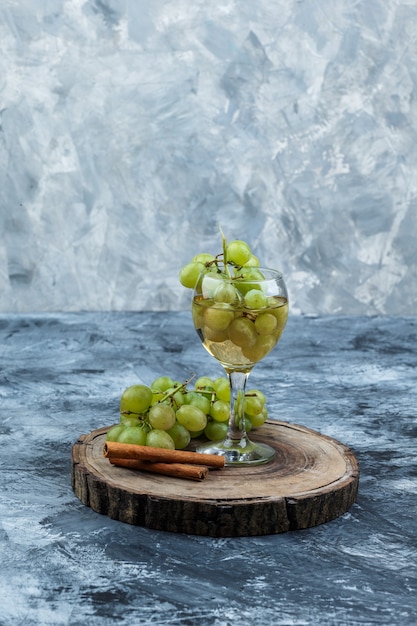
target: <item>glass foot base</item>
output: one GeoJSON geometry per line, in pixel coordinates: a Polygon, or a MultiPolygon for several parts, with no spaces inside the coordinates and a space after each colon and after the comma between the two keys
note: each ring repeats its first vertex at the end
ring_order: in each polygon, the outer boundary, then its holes
{"type": "Polygon", "coordinates": [[[272,461],[275,456],[275,450],[269,445],[261,443],[256,443],[247,439],[236,442],[228,440],[221,442],[211,442],[200,445],[196,450],[196,452],[225,456],[225,466],[246,466],[263,464],[272,461]]]}

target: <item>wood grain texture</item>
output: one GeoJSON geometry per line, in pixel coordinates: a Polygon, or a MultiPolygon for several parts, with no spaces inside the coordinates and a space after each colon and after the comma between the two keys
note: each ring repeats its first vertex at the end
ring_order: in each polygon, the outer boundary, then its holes
{"type": "Polygon", "coordinates": [[[202,483],[112,466],[103,455],[106,427],[81,436],[72,448],[72,484],[74,492],[81,501],[95,511],[122,522],[159,530],[216,537],[250,536],[280,533],[312,527],[332,520],[346,512],[355,501],[359,480],[359,467],[353,452],[338,441],[299,425],[269,420],[252,439],[270,443],[276,450],[276,457],[271,463],[252,467],[228,467],[212,471],[202,483]]]}

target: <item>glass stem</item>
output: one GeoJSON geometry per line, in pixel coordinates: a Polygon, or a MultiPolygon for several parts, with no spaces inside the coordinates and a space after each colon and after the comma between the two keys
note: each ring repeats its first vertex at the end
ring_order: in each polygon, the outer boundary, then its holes
{"type": "Polygon", "coordinates": [[[227,371],[230,385],[230,415],[228,427],[227,439],[234,442],[240,442],[246,438],[246,429],[244,415],[244,401],[246,385],[249,373],[237,371],[227,371]]]}

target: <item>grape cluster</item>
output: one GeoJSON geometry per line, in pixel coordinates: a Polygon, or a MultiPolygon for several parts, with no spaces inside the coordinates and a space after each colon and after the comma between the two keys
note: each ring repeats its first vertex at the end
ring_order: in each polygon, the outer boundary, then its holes
{"type": "MultiPolygon", "coordinates": [[[[180,383],[167,376],[161,376],[153,381],[150,386],[138,384],[125,388],[120,400],[120,421],[107,431],[106,440],[171,449],[185,449],[193,438],[204,437],[212,441],[220,441],[226,437],[230,410],[230,388],[228,379],[224,377],[213,379],[203,375],[194,382],[194,388],[189,388],[190,381],[180,383]]],[[[244,401],[244,416],[247,432],[262,425],[268,417],[265,394],[255,389],[246,391],[244,401]]]]}
{"type": "Polygon", "coordinates": [[[241,276],[242,278],[255,279],[260,277],[259,271],[254,271],[251,269],[260,267],[260,261],[258,257],[252,253],[250,246],[245,242],[241,240],[234,240],[228,243],[222,233],[222,244],[223,252],[215,256],[209,253],[200,253],[194,256],[191,261],[182,267],[179,274],[180,283],[187,288],[194,289],[196,286],[201,274],[218,273],[226,277],[228,268],[234,268],[236,271],[235,276],[241,276]]]}
{"type": "Polygon", "coordinates": [[[224,365],[251,366],[266,356],[276,345],[286,325],[288,314],[288,305],[286,293],[272,295],[272,282],[269,271],[261,268],[259,259],[253,254],[249,245],[241,240],[235,240],[228,243],[222,233],[223,252],[215,257],[207,253],[200,253],[193,257],[191,261],[180,270],[179,279],[183,286],[195,289],[192,307],[192,316],[194,325],[206,349],[224,365]],[[267,295],[270,284],[271,295],[267,295]]]}

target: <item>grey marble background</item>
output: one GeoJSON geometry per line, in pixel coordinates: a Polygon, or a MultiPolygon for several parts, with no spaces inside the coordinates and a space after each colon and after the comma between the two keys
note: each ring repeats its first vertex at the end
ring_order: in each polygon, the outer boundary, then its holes
{"type": "Polygon", "coordinates": [[[367,314],[414,315],[416,311],[417,84],[417,3],[413,0],[211,0],[0,0],[0,312],[99,310],[176,310],[186,308],[188,297],[176,278],[181,265],[199,251],[219,251],[219,222],[229,239],[242,238],[250,242],[265,264],[281,268],[286,275],[294,314],[367,314]]]}

